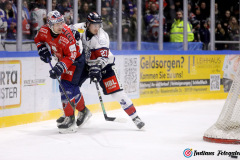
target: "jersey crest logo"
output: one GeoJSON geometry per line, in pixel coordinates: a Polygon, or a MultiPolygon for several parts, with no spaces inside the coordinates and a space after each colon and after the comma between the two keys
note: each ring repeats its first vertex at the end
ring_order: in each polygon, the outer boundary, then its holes
{"type": "Polygon", "coordinates": [[[42,32],[46,34],[48,33],[48,30],[44,28],[42,28],[41,27],[40,32],[42,32]]]}
{"type": "Polygon", "coordinates": [[[68,44],[69,43],[68,39],[61,36],[60,37],[60,41],[65,42],[63,43],[68,44]]]}
{"type": "Polygon", "coordinates": [[[72,44],[69,48],[71,52],[72,52],[76,51],[76,47],[74,43],[73,46],[72,44]]]}
{"type": "Polygon", "coordinates": [[[80,29],[79,27],[78,32],[80,33],[84,33],[84,29],[80,29]]]}
{"type": "Polygon", "coordinates": [[[57,50],[55,46],[52,46],[52,50],[56,52],[57,52],[57,50]]]}

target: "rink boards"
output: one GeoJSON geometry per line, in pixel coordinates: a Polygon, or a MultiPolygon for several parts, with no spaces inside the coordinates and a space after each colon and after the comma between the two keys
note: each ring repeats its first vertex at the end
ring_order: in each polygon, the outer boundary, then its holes
{"type": "MultiPolygon", "coordinates": [[[[225,99],[228,93],[224,93],[222,82],[224,60],[226,55],[239,54],[237,51],[112,51],[116,58],[116,67],[125,92],[131,97],[135,106],[157,103],[168,102],[191,101],[205,99],[225,99]]],[[[61,113],[60,109],[61,107],[59,90],[57,81],[49,78],[49,74],[50,66],[40,60],[36,52],[2,52],[0,56],[0,128],[39,121],[57,118],[61,113]]],[[[101,109],[95,86],[88,79],[81,88],[86,104],[92,112],[99,112],[101,109]]],[[[103,96],[104,103],[107,110],[117,109],[121,106],[109,96],[103,96]]],[[[233,60],[233,67],[235,62],[233,60]]],[[[230,70],[229,72],[235,72],[230,70]]]]}

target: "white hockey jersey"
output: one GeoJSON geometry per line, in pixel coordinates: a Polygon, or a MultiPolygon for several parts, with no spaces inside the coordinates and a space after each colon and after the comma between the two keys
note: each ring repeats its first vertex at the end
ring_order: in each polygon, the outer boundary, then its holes
{"type": "MultiPolygon", "coordinates": [[[[98,34],[93,36],[90,40],[87,39],[86,32],[85,23],[79,23],[74,25],[73,24],[73,29],[77,30],[80,34],[80,38],[82,41],[83,48],[85,55],[86,61],[89,66],[94,65],[98,63],[102,64],[102,68],[104,68],[107,64],[111,64],[114,63],[114,57],[109,48],[109,37],[107,33],[101,28],[99,29],[98,34]]],[[[80,48],[82,48],[80,43],[80,48]]]]}

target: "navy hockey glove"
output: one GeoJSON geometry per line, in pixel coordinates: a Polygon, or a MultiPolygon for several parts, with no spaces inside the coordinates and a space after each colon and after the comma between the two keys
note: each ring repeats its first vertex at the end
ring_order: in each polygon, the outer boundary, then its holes
{"type": "Polygon", "coordinates": [[[91,80],[91,81],[95,81],[95,79],[99,82],[102,78],[101,69],[101,65],[97,64],[98,65],[94,65],[90,66],[89,71],[89,76],[91,80]]]}
{"type": "Polygon", "coordinates": [[[50,77],[53,79],[57,79],[60,75],[61,77],[61,75],[64,71],[64,69],[63,62],[58,62],[49,72],[50,73],[50,77]]]}
{"type": "Polygon", "coordinates": [[[40,57],[40,59],[46,63],[48,63],[52,60],[51,55],[51,54],[48,49],[45,45],[40,45],[42,46],[38,47],[38,53],[40,57]]]}
{"type": "Polygon", "coordinates": [[[78,41],[80,40],[80,33],[76,30],[72,29],[72,32],[77,42],[78,41]]]}

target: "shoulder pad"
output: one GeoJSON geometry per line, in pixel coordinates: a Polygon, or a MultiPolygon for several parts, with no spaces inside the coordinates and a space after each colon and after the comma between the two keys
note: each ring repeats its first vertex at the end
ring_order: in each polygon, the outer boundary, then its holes
{"type": "Polygon", "coordinates": [[[39,31],[39,32],[43,32],[41,33],[47,34],[49,30],[49,28],[45,25],[41,27],[39,31]]]}
{"type": "Polygon", "coordinates": [[[98,38],[98,43],[101,45],[107,46],[106,45],[108,46],[109,42],[109,37],[107,33],[101,28],[100,29],[97,36],[98,38]]]}
{"type": "Polygon", "coordinates": [[[64,26],[62,34],[65,36],[66,36],[66,37],[70,43],[74,42],[74,39],[69,27],[67,25],[66,27],[64,26]]]}
{"type": "Polygon", "coordinates": [[[74,24],[74,26],[79,33],[84,33],[85,29],[86,31],[85,24],[86,23],[76,23],[78,24],[74,24]]]}

